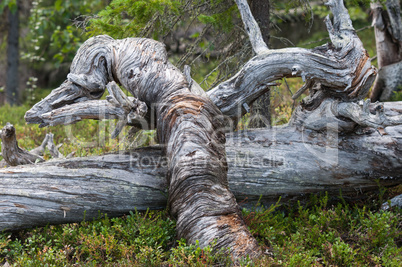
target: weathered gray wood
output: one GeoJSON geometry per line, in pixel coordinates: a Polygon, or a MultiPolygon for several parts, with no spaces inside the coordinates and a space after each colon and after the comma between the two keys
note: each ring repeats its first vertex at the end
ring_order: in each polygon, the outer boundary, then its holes
{"type": "Polygon", "coordinates": [[[337,109],[338,115],[352,120],[360,126],[365,127],[372,127],[376,129],[380,128],[384,128],[388,126],[394,126],[402,124],[402,112],[396,115],[392,116],[387,116],[385,113],[385,109],[383,104],[375,104],[375,114],[372,114],[369,108],[370,100],[368,99],[359,105],[355,103],[347,102],[342,102],[337,105],[337,109]]]}
{"type": "MultiPolygon", "coordinates": [[[[16,166],[26,164],[30,164],[38,162],[43,162],[44,160],[42,157],[47,147],[53,159],[54,158],[64,158],[63,154],[58,150],[62,144],[56,146],[53,139],[54,135],[51,133],[47,133],[41,145],[29,151],[29,152],[19,147],[16,138],[15,128],[8,122],[5,127],[0,131],[0,137],[2,140],[2,152],[4,151],[4,157],[2,153],[0,155],[5,158],[0,162],[0,168],[11,166],[16,166]]],[[[71,154],[67,156],[68,158],[71,154]]]]}
{"type": "MultiPolygon", "coordinates": [[[[226,128],[223,113],[235,122],[244,114],[249,104],[266,91],[267,84],[282,77],[301,76],[306,84],[301,91],[317,87],[312,92],[313,107],[317,108],[326,101],[333,102],[333,98],[348,101],[361,100],[366,96],[376,73],[362,44],[354,31],[348,14],[341,0],[327,2],[334,14],[334,25],[327,16],[326,23],[332,43],[312,50],[297,48],[274,50],[261,49],[258,26],[254,23],[246,1],[239,1],[239,5],[251,42],[258,55],[249,61],[234,77],[218,86],[208,93],[209,98],[194,93],[189,84],[190,78],[186,77],[167,60],[167,54],[162,44],[153,40],[134,38],[115,40],[107,36],[99,36],[89,39],[82,45],[74,59],[67,81],[27,112],[25,118],[29,123],[39,123],[44,126],[56,123],[57,117],[52,115],[44,118],[44,114],[51,114],[69,106],[73,111],[77,106],[101,98],[107,85],[120,84],[150,108],[149,117],[154,117],[159,141],[163,144],[167,159],[167,178],[169,190],[168,207],[170,212],[177,220],[177,234],[193,244],[197,239],[202,247],[215,239],[219,240],[215,248],[229,247],[235,257],[242,255],[258,255],[262,252],[245,226],[233,195],[228,189],[226,155],[224,149],[226,128]]],[[[282,153],[275,151],[275,155],[286,155],[286,161],[295,152],[294,143],[298,143],[297,150],[306,149],[319,155],[318,159],[323,159],[323,153],[330,157],[324,161],[332,166],[321,164],[318,168],[335,168],[336,157],[331,153],[338,150],[331,147],[334,131],[330,131],[328,154],[320,151],[316,144],[306,143],[305,134],[318,135],[314,132],[297,132],[291,128],[279,133],[286,138],[286,146],[292,139],[292,149],[281,148],[282,153]]],[[[296,171],[303,169],[311,158],[305,158],[305,152],[295,162],[291,161],[288,166],[266,158],[266,162],[273,162],[279,166],[286,166],[289,173],[279,178],[287,183],[275,182],[282,188],[293,181],[286,181],[285,177],[292,176],[300,195],[300,184],[313,188],[320,187],[305,180],[315,180],[316,170],[310,171],[308,177],[301,179],[296,171]]],[[[266,151],[250,145],[255,160],[262,160],[266,151]]],[[[251,134],[251,137],[269,145],[276,136],[269,134],[260,138],[251,134]]],[[[109,99],[111,103],[122,105],[127,102],[109,99]]],[[[359,174],[349,175],[362,184],[359,174]]],[[[127,122],[125,115],[116,132],[127,122]]],[[[68,206],[62,206],[63,213],[72,210],[68,206]]],[[[256,171],[259,178],[269,174],[256,171]]],[[[401,162],[392,158],[398,169],[401,162]]],[[[353,160],[365,159],[364,154],[353,160]]],[[[356,180],[347,181],[354,186],[356,180]]],[[[242,146],[240,154],[247,151],[242,146]]],[[[64,124],[72,123],[60,120],[64,124]]],[[[240,187],[247,187],[247,182],[240,187]]],[[[341,145],[334,143],[335,148],[341,145]]]]}
{"type": "MultiPolygon", "coordinates": [[[[316,84],[321,84],[320,88],[326,96],[349,101],[364,99],[367,95],[376,75],[376,70],[371,64],[367,53],[352,26],[351,21],[342,1],[331,1],[327,3],[334,15],[334,23],[332,24],[328,16],[325,20],[332,43],[312,49],[292,48],[269,50],[258,54],[247,63],[236,75],[206,93],[223,113],[228,116],[234,121],[233,126],[235,126],[238,119],[248,111],[243,107],[245,103],[248,105],[261,95],[269,90],[266,84],[285,77],[302,77],[307,86],[303,86],[303,91],[311,88],[316,84]]],[[[253,39],[253,35],[248,36],[253,39]]]]}
{"type": "Polygon", "coordinates": [[[202,248],[217,239],[216,248],[229,248],[234,257],[245,255],[255,256],[260,255],[261,251],[256,241],[245,225],[233,194],[229,191],[227,183],[227,167],[224,147],[225,139],[222,114],[208,98],[193,94],[184,75],[167,60],[167,54],[162,44],[151,39],[133,38],[115,40],[107,36],[97,36],[87,40],[80,48],[74,60],[67,81],[27,112],[25,117],[28,122],[41,123],[42,126],[54,123],[52,112],[64,115],[60,110],[66,105],[81,105],[89,101],[89,96],[96,99],[104,92],[106,85],[111,86],[115,80],[148,106],[152,106],[151,113],[156,116],[157,135],[160,143],[166,144],[165,150],[168,159],[169,209],[171,215],[177,219],[177,234],[191,243],[198,241],[202,248]],[[45,114],[50,114],[49,121],[45,114]]]}
{"type": "Polygon", "coordinates": [[[378,76],[373,87],[372,92],[370,97],[373,102],[379,100],[384,101],[388,101],[393,91],[398,91],[398,88],[402,85],[402,81],[400,77],[400,65],[394,65],[402,62],[402,27],[401,8],[399,0],[388,0],[384,2],[386,7],[384,10],[383,4],[376,2],[371,3],[371,8],[373,16],[373,23],[376,40],[377,59],[379,71],[378,76]]]}
{"type": "Polygon", "coordinates": [[[0,131],[0,137],[2,141],[2,145],[1,150],[2,155],[7,164],[11,166],[15,166],[25,164],[29,164],[44,161],[44,159],[38,155],[29,152],[24,149],[19,148],[16,138],[15,129],[13,125],[8,122],[0,131]]]}
{"type": "MultiPolygon", "coordinates": [[[[160,209],[166,207],[166,180],[163,173],[158,169],[137,167],[133,156],[120,154],[122,155],[108,155],[95,157],[54,160],[35,165],[25,165],[1,170],[0,195],[0,229],[19,229],[41,225],[82,221],[84,218],[90,220],[99,216],[99,212],[106,213],[111,216],[117,216],[125,214],[130,210],[160,209]]],[[[160,157],[162,150],[150,148],[145,157],[154,158],[155,150],[160,157]]]]}
{"type": "MultiPolygon", "coordinates": [[[[227,135],[226,152],[228,160],[228,180],[230,189],[235,195],[238,202],[250,206],[260,199],[263,204],[270,205],[282,197],[282,201],[302,199],[310,193],[317,193],[328,191],[330,195],[338,196],[341,189],[344,197],[359,198],[364,191],[378,190],[379,185],[385,186],[398,185],[402,180],[402,125],[384,128],[388,134],[382,136],[374,130],[367,130],[363,133],[345,136],[334,133],[319,133],[306,129],[301,132],[289,127],[237,132],[227,135]]],[[[34,165],[24,165],[0,170],[0,230],[25,228],[48,224],[55,224],[80,221],[84,218],[90,220],[98,217],[99,213],[107,213],[110,217],[126,214],[132,210],[160,209],[166,207],[168,195],[165,176],[168,168],[168,161],[163,152],[163,147],[148,147],[125,152],[91,157],[54,160],[34,165]]],[[[385,104],[386,113],[402,113],[402,102],[385,104]]]]}
{"type": "Polygon", "coordinates": [[[53,133],[49,133],[48,135],[47,133],[48,140],[47,147],[49,151],[49,152],[53,158],[64,158],[63,154],[58,150],[62,145],[63,144],[60,144],[56,146],[54,142],[54,135],[53,133]]]}
{"type": "Polygon", "coordinates": [[[30,149],[30,153],[35,154],[41,156],[43,156],[45,150],[48,144],[49,138],[50,137],[49,134],[46,134],[46,135],[40,146],[38,146],[38,147],[31,150],[30,149]]]}
{"type": "Polygon", "coordinates": [[[268,49],[268,47],[264,40],[257,22],[256,22],[254,17],[246,0],[235,0],[240,12],[245,28],[246,32],[248,33],[253,50],[256,54],[260,54],[266,52],[268,49]]]}
{"type": "Polygon", "coordinates": [[[323,100],[317,108],[310,110],[303,104],[297,108],[292,117],[289,124],[299,128],[305,128],[317,131],[326,131],[330,125],[334,125],[331,130],[341,133],[346,133],[355,132],[357,127],[371,127],[375,129],[381,129],[390,126],[402,125],[402,112],[392,112],[392,108],[399,107],[398,103],[386,102],[387,108],[385,108],[384,103],[370,103],[369,99],[365,101],[362,100],[357,103],[353,102],[340,102],[334,99],[328,98],[323,100]]]}
{"type": "Polygon", "coordinates": [[[378,96],[379,101],[386,101],[390,99],[394,95],[392,94],[402,90],[402,75],[401,77],[402,69],[402,61],[385,66],[379,69],[378,75],[376,80],[374,88],[381,88],[381,95],[378,96]]]}
{"type": "MultiPolygon", "coordinates": [[[[271,127],[272,122],[271,115],[271,102],[270,104],[271,92],[269,91],[264,94],[253,102],[251,108],[250,117],[248,125],[249,128],[256,128],[271,127]]],[[[270,23],[271,25],[270,10],[271,8],[270,1],[264,0],[251,0],[253,1],[248,1],[250,5],[250,9],[258,24],[261,31],[261,35],[264,41],[268,46],[270,38],[270,23]]]]}
{"type": "Polygon", "coordinates": [[[387,202],[383,203],[382,207],[380,207],[384,210],[388,210],[390,207],[395,207],[402,208],[402,194],[400,195],[399,195],[395,197],[390,200],[390,204],[389,206],[389,202],[387,202]]]}

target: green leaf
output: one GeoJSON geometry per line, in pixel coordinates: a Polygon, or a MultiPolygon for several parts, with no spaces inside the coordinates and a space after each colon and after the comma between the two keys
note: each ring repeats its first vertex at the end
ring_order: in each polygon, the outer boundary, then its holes
{"type": "Polygon", "coordinates": [[[7,3],[11,0],[2,0],[0,3],[0,14],[2,14],[4,10],[4,8],[9,4],[7,3]]]}
{"type": "Polygon", "coordinates": [[[0,3],[0,13],[1,15],[4,11],[5,7],[7,7],[8,5],[9,10],[13,13],[17,12],[18,7],[17,4],[16,0],[2,0],[0,3]]]}
{"type": "Polygon", "coordinates": [[[215,18],[214,17],[201,14],[201,15],[198,16],[198,20],[203,23],[206,24],[212,24],[216,22],[215,18]]]}
{"type": "Polygon", "coordinates": [[[62,8],[63,1],[61,0],[57,0],[54,5],[55,9],[55,10],[59,12],[62,8]]]}

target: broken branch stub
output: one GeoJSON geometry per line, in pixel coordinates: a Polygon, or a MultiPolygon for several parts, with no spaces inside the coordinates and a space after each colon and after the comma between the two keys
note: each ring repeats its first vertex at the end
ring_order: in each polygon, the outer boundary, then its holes
{"type": "Polygon", "coordinates": [[[26,150],[19,147],[16,138],[15,129],[13,125],[9,123],[7,123],[0,132],[0,137],[2,141],[1,153],[4,159],[8,165],[13,166],[21,165],[26,164],[30,164],[44,161],[44,159],[38,155],[31,153],[26,150]]]}
{"type": "Polygon", "coordinates": [[[61,146],[63,144],[60,144],[56,146],[54,142],[54,135],[53,133],[49,133],[48,135],[47,133],[48,139],[47,147],[49,151],[49,152],[53,158],[64,158],[63,154],[58,150],[61,146]]]}

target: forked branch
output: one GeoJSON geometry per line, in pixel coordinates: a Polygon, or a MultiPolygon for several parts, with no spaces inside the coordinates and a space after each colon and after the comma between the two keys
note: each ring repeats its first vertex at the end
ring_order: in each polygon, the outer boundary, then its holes
{"type": "Polygon", "coordinates": [[[104,119],[119,119],[119,120],[112,134],[112,138],[116,138],[118,136],[125,125],[136,125],[136,122],[142,119],[147,112],[147,107],[145,103],[136,99],[138,98],[127,97],[117,84],[113,81],[106,85],[109,94],[105,100],[94,100],[84,101],[65,106],[43,114],[39,116],[43,123],[50,126],[71,124],[82,120],[89,119],[101,120],[104,119]]]}
{"type": "MultiPolygon", "coordinates": [[[[207,92],[212,101],[220,108],[223,113],[236,122],[239,118],[247,112],[244,108],[245,104],[249,105],[256,99],[267,91],[265,85],[282,78],[301,77],[306,84],[296,93],[296,97],[317,84],[321,84],[320,90],[328,97],[333,97],[348,102],[362,99],[366,97],[376,75],[376,70],[371,64],[370,59],[360,40],[352,27],[350,18],[341,0],[332,0],[327,3],[334,15],[334,24],[327,17],[327,27],[333,43],[318,47],[314,49],[292,48],[269,50],[254,57],[233,77],[207,92]]],[[[249,17],[245,3],[239,6],[249,17]]],[[[254,39],[251,34],[250,39],[254,39]]]]}
{"type": "Polygon", "coordinates": [[[374,105],[375,114],[371,114],[369,107],[371,102],[369,98],[368,100],[359,102],[359,104],[351,102],[344,102],[338,103],[337,107],[337,111],[338,115],[351,119],[359,125],[363,127],[384,128],[388,126],[394,126],[402,124],[402,114],[393,116],[387,116],[385,113],[384,105],[380,103],[374,105]]]}

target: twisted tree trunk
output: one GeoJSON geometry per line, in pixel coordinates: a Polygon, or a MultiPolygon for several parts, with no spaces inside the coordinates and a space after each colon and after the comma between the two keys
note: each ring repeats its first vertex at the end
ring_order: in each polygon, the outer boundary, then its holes
{"type": "MultiPolygon", "coordinates": [[[[115,40],[107,36],[99,36],[90,39],[81,46],[74,60],[67,82],[31,109],[26,115],[27,121],[39,122],[43,125],[52,124],[50,119],[58,114],[66,114],[66,109],[62,112],[52,111],[55,107],[60,109],[67,103],[80,102],[89,98],[100,98],[108,81],[116,81],[131,92],[134,96],[151,108],[156,118],[157,134],[160,143],[166,145],[165,150],[168,160],[167,180],[169,184],[169,196],[168,205],[171,215],[177,219],[177,234],[194,244],[197,239],[202,247],[217,239],[216,248],[229,248],[234,257],[245,255],[258,255],[260,251],[256,241],[249,232],[242,219],[235,198],[228,188],[227,179],[227,167],[225,149],[225,136],[223,132],[222,114],[208,98],[194,94],[190,91],[187,80],[182,73],[167,61],[166,51],[161,43],[148,39],[133,38],[121,40],[115,40]]],[[[76,103],[69,106],[75,109],[82,103],[76,103]]],[[[131,106],[125,114],[131,111],[131,106]]],[[[71,123],[72,119],[64,122],[71,123]]],[[[116,87],[110,84],[109,88],[116,87]]]]}
{"type": "MultiPolygon", "coordinates": [[[[266,206],[273,204],[281,197],[281,204],[291,200],[304,200],[312,193],[320,193],[327,191],[330,196],[339,196],[340,189],[344,198],[355,201],[360,200],[367,191],[377,192],[380,186],[391,186],[400,184],[402,180],[402,125],[386,128],[383,136],[374,130],[367,129],[359,134],[339,135],[333,132],[316,132],[307,128],[300,132],[293,128],[284,127],[261,130],[235,132],[227,135],[226,151],[228,166],[228,183],[238,202],[245,207],[254,206],[257,201],[266,206]]],[[[165,178],[168,171],[168,162],[162,146],[136,149],[115,154],[78,158],[52,160],[34,165],[24,165],[0,170],[0,230],[12,230],[45,225],[76,222],[98,218],[99,213],[107,213],[109,217],[120,216],[133,210],[162,209],[166,207],[169,194],[167,182],[165,178]]],[[[402,114],[402,102],[390,102],[385,104],[385,112],[389,115],[402,114]]]]}
{"type": "MultiPolygon", "coordinates": [[[[229,247],[233,256],[249,255],[255,256],[261,253],[258,245],[245,226],[235,199],[228,187],[224,131],[234,127],[239,119],[247,110],[248,105],[267,90],[267,85],[282,77],[301,76],[306,83],[294,96],[298,95],[310,88],[310,97],[295,115],[290,128],[280,133],[290,141],[295,134],[295,141],[286,145],[294,145],[305,132],[295,132],[301,128],[310,131],[308,141],[316,132],[310,130],[321,130],[328,125],[322,118],[322,111],[326,111],[338,122],[347,121],[347,126],[335,129],[331,126],[330,136],[346,129],[352,130],[357,125],[377,127],[402,124],[401,114],[388,118],[382,106],[375,106],[378,115],[371,115],[368,101],[361,105],[353,102],[365,98],[376,74],[364,49],[353,28],[347,11],[340,0],[332,0],[327,3],[334,15],[334,25],[327,16],[326,21],[332,43],[312,50],[297,48],[269,50],[245,0],[236,0],[256,55],[233,77],[207,93],[208,97],[198,91],[194,94],[195,82],[191,87],[183,74],[167,61],[166,51],[161,43],[152,40],[132,38],[121,40],[115,40],[107,36],[97,36],[86,41],[79,50],[73,62],[67,81],[27,112],[25,117],[28,123],[38,123],[42,126],[58,124],[66,124],[86,118],[102,118],[109,114],[121,118],[116,135],[125,124],[137,124],[139,120],[157,128],[157,135],[167,157],[167,167],[166,174],[169,191],[168,206],[171,213],[177,220],[177,234],[193,243],[198,240],[202,247],[216,239],[216,249],[229,247]],[[81,107],[98,105],[107,85],[117,93],[105,101],[106,108],[90,115],[81,107]],[[120,84],[132,93],[140,104],[133,104],[123,97],[119,98],[119,92],[113,82],[120,84]],[[149,111],[141,112],[141,102],[146,104],[149,111]]],[[[289,175],[294,182],[272,182],[285,188],[287,183],[295,185],[295,191],[300,190],[300,185],[307,185],[309,193],[315,188],[322,190],[335,187],[319,186],[310,182],[315,176],[299,176],[297,167],[302,170],[309,159],[304,156],[289,164],[285,177],[289,175]]],[[[365,171],[373,161],[371,151],[363,171],[350,173],[349,184],[364,183],[366,177],[372,178],[370,171],[365,171]]],[[[391,171],[400,170],[401,162],[392,154],[389,161],[391,171]]],[[[273,136],[248,136],[269,147],[273,136]]],[[[79,177],[93,181],[93,170],[87,170],[79,177]]],[[[329,166],[318,165],[318,169],[327,168],[332,173],[336,173],[336,164],[329,166]]],[[[264,183],[270,184],[269,173],[256,172],[259,178],[269,176],[264,183]]],[[[251,147],[259,159],[264,158],[256,147],[251,147]]],[[[62,206],[63,215],[72,209],[67,206],[62,206]]],[[[342,171],[346,173],[355,165],[349,165],[342,171]]],[[[302,141],[298,146],[300,150],[307,148],[302,141]]],[[[118,170],[117,174],[123,178],[127,174],[118,170]]],[[[339,186],[333,179],[325,182],[339,186]]],[[[339,143],[328,146],[342,147],[339,143]]],[[[295,149],[281,148],[288,152],[295,149]]],[[[34,173],[34,169],[29,169],[27,173],[34,173]]],[[[313,161],[309,166],[317,166],[313,161]]],[[[247,181],[242,186],[247,187],[247,181]]]]}

